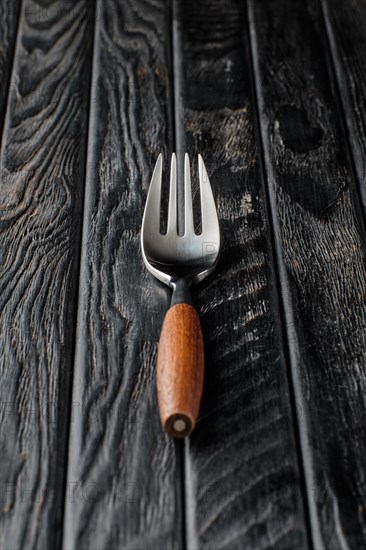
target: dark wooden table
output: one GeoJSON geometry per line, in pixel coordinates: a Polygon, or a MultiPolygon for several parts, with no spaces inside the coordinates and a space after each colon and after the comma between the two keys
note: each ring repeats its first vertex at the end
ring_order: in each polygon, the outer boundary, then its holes
{"type": "Polygon", "coordinates": [[[366,0],[174,0],[80,0],[68,1],[0,0],[0,124],[2,130],[0,196],[0,288],[1,550],[37,549],[114,550],[159,550],[360,549],[366,547],[366,277],[365,248],[366,182],[366,0]],[[215,274],[193,290],[205,336],[206,376],[200,419],[190,440],[175,442],[163,434],[158,419],[155,379],[157,341],[170,293],[143,268],[139,244],[139,233],[148,184],[158,154],[162,151],[166,162],[173,149],[181,156],[203,154],[217,202],[225,246],[215,274]]]}

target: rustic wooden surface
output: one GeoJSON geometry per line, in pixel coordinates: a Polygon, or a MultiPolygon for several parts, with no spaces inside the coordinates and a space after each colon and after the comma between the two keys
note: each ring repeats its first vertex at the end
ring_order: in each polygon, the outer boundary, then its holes
{"type": "Polygon", "coordinates": [[[170,96],[169,37],[164,30],[168,28],[169,12],[166,2],[109,1],[103,3],[96,22],[93,77],[95,97],[91,106],[90,131],[88,154],[77,339],[73,395],[74,413],[71,430],[68,483],[74,487],[72,498],[66,501],[65,547],[78,549],[101,548],[178,548],[182,547],[181,483],[178,447],[161,430],[156,394],[156,362],[159,331],[168,302],[168,292],[152,280],[142,263],[139,238],[144,203],[153,167],[162,148],[165,157],[173,139],[170,96]]]}
{"type": "Polygon", "coordinates": [[[87,110],[91,56],[91,16],[84,0],[78,0],[67,14],[60,8],[47,16],[37,11],[46,9],[48,2],[23,1],[6,110],[1,149],[0,223],[1,260],[0,267],[0,354],[1,376],[0,395],[1,417],[1,507],[0,548],[55,548],[61,543],[61,528],[64,498],[73,349],[75,304],[77,287],[87,122],[87,110]]]}
{"type": "Polygon", "coordinates": [[[177,549],[358,549],[366,546],[366,264],[365,260],[366,178],[365,174],[366,0],[246,0],[186,0],[78,0],[71,2],[47,0],[0,1],[0,409],[1,489],[0,550],[61,548],[65,550],[177,549]],[[143,267],[139,245],[139,233],[148,184],[158,154],[163,151],[167,190],[168,156],[176,149],[181,176],[184,151],[190,154],[197,191],[197,152],[204,158],[218,206],[224,245],[216,273],[192,291],[200,315],[205,345],[205,380],[200,416],[191,438],[175,442],[161,430],[156,391],[157,342],[170,295],[143,267]]]}
{"type": "Polygon", "coordinates": [[[300,446],[303,458],[312,538],[315,548],[358,548],[365,545],[366,489],[364,471],[366,436],[365,414],[366,394],[365,364],[366,360],[366,272],[364,230],[360,216],[355,183],[342,124],[336,87],[332,74],[320,4],[313,0],[286,0],[276,6],[263,0],[258,0],[250,6],[250,27],[263,150],[282,299],[295,401],[300,404],[302,413],[298,421],[300,446]]]}
{"type": "Polygon", "coordinates": [[[270,235],[265,210],[265,193],[261,182],[259,156],[254,127],[255,105],[252,98],[248,37],[243,33],[248,21],[241,1],[225,2],[225,19],[220,2],[175,2],[176,32],[175,64],[178,68],[178,86],[176,91],[178,155],[187,149],[192,156],[199,150],[205,161],[217,201],[222,228],[223,249],[221,259],[214,276],[195,289],[195,299],[200,311],[206,347],[205,385],[200,422],[185,448],[187,548],[230,548],[307,547],[301,485],[285,362],[281,334],[281,325],[273,269],[270,235]]]}

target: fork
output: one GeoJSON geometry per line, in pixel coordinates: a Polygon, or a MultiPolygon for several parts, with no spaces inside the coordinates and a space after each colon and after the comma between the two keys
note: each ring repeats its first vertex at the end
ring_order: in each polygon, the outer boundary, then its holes
{"type": "Polygon", "coordinates": [[[198,158],[201,205],[201,220],[202,230],[200,234],[195,234],[193,216],[190,163],[188,153],[184,157],[184,235],[178,235],[177,222],[177,171],[176,156],[173,152],[171,159],[170,182],[167,228],[166,235],[160,232],[161,185],[162,179],[162,154],[158,157],[149,188],[143,217],[141,235],[141,245],[143,261],[150,272],[158,279],[172,288],[171,305],[164,320],[159,341],[157,364],[157,386],[160,417],[164,430],[173,437],[187,437],[194,429],[199,410],[203,387],[204,369],[204,345],[199,317],[193,306],[189,289],[190,285],[201,281],[212,272],[217,263],[220,251],[220,228],[214,200],[206,169],[200,154],[198,158]]]}

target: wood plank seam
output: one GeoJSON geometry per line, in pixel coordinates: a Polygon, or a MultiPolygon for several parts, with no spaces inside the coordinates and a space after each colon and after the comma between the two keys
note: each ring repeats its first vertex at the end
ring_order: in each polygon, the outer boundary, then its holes
{"type": "Polygon", "coordinates": [[[289,302],[289,290],[287,286],[287,276],[281,250],[277,214],[276,201],[271,190],[273,185],[267,183],[273,181],[274,176],[271,172],[271,161],[265,143],[264,130],[262,126],[260,114],[264,109],[260,86],[260,73],[257,43],[253,9],[253,0],[245,0],[248,16],[248,34],[250,45],[249,45],[252,68],[252,74],[257,123],[264,191],[267,198],[267,210],[273,250],[273,257],[276,267],[276,277],[279,303],[282,320],[282,332],[285,348],[287,352],[288,378],[296,439],[298,447],[298,461],[303,483],[304,510],[307,523],[310,547],[319,550],[324,550],[324,544],[322,538],[317,511],[313,498],[312,488],[316,486],[311,465],[312,459],[309,442],[307,437],[308,427],[301,424],[307,420],[298,414],[298,409],[303,410],[304,406],[299,377],[296,367],[296,358],[300,353],[298,348],[296,334],[293,329],[295,323],[291,306],[289,302]]]}
{"type": "Polygon", "coordinates": [[[342,117],[342,124],[347,143],[349,157],[352,168],[355,194],[357,205],[362,222],[363,238],[366,247],[366,182],[363,177],[363,169],[359,165],[357,161],[357,156],[356,145],[352,137],[351,130],[354,135],[358,134],[356,133],[353,122],[354,113],[351,113],[349,108],[350,102],[347,82],[343,71],[337,46],[331,23],[328,2],[327,0],[319,0],[321,6],[323,18],[324,31],[327,38],[328,53],[330,61],[336,89],[337,100],[342,117]]]}
{"type": "Polygon", "coordinates": [[[75,367],[75,359],[77,339],[77,323],[79,311],[79,304],[80,288],[82,283],[81,278],[81,267],[85,219],[85,199],[87,188],[87,174],[90,140],[90,125],[92,106],[92,93],[94,85],[93,79],[94,69],[94,65],[96,58],[95,50],[96,48],[95,41],[96,20],[98,15],[97,10],[97,4],[99,0],[93,0],[91,18],[93,22],[91,30],[92,35],[91,44],[91,48],[92,54],[90,62],[89,79],[89,95],[87,99],[88,106],[88,110],[86,132],[86,151],[83,169],[83,196],[81,200],[82,205],[81,212],[81,226],[78,255],[75,259],[75,262],[78,267],[78,281],[76,284],[76,298],[73,318],[74,332],[74,336],[72,346],[73,351],[71,356],[73,357],[71,379],[71,386],[69,390],[69,400],[67,424],[67,429],[68,437],[65,451],[64,470],[64,485],[63,506],[61,518],[61,525],[60,550],[64,548],[64,529],[66,506],[69,488],[67,481],[69,451],[70,435],[70,428],[72,423],[73,407],[74,406],[72,398],[73,392],[73,375],[75,367]]]}

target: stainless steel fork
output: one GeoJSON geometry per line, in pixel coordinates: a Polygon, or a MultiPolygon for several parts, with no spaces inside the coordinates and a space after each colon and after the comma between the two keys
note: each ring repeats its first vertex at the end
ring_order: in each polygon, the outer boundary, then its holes
{"type": "Polygon", "coordinates": [[[204,364],[203,339],[198,315],[192,304],[189,290],[189,286],[202,280],[211,273],[217,263],[220,250],[220,233],[218,217],[208,175],[201,156],[198,157],[201,204],[201,220],[202,230],[200,234],[194,232],[190,166],[189,157],[185,154],[184,169],[184,234],[179,237],[177,226],[177,170],[175,153],[171,157],[170,190],[166,235],[160,232],[161,185],[162,179],[162,155],[159,154],[151,181],[144,212],[141,235],[141,246],[144,263],[153,275],[173,289],[170,308],[165,317],[159,342],[157,372],[157,384],[160,415],[163,427],[172,437],[184,437],[189,435],[194,428],[199,410],[203,386],[204,364]]]}

